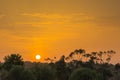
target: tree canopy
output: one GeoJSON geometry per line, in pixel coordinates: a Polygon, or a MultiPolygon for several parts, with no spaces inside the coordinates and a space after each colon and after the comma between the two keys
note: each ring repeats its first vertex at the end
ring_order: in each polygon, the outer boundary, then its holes
{"type": "Polygon", "coordinates": [[[115,51],[112,50],[95,52],[95,51],[88,53],[86,50],[82,49],[76,49],[67,56],[67,57],[63,55],[58,61],[55,56],[54,59],[47,58],[44,60],[48,61],[48,63],[34,62],[24,62],[22,56],[19,54],[14,54],[8,55],[4,57],[4,62],[2,63],[1,61],[0,66],[0,80],[112,80],[116,80],[120,79],[120,63],[115,64],[115,65],[110,63],[111,60],[113,55],[115,54],[115,51]]]}
{"type": "Polygon", "coordinates": [[[23,65],[24,63],[22,56],[19,54],[12,54],[4,57],[4,61],[3,65],[5,69],[9,70],[13,67],[11,66],[18,65],[23,65]]]}

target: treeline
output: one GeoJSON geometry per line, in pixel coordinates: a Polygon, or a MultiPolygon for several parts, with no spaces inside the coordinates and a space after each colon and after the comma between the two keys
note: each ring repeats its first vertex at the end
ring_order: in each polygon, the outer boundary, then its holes
{"type": "Polygon", "coordinates": [[[106,51],[94,52],[88,53],[83,49],[78,49],[68,54],[70,55],[66,57],[63,55],[58,61],[54,60],[57,58],[55,56],[54,59],[46,58],[45,60],[49,63],[31,62],[24,62],[22,56],[19,54],[14,54],[8,55],[4,57],[4,62],[0,64],[0,80],[119,80],[120,78],[120,64],[118,63],[114,65],[110,63],[112,57],[115,53],[116,52],[112,50],[106,51]]]}

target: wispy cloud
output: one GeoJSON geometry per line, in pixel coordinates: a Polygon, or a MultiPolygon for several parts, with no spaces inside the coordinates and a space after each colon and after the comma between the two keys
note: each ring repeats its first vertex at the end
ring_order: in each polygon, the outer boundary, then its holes
{"type": "Polygon", "coordinates": [[[70,18],[72,16],[60,14],[51,14],[39,13],[32,13],[34,14],[28,13],[24,13],[21,15],[28,16],[36,17],[43,18],[49,18],[49,19],[53,18],[51,19],[56,18],[70,18]]]}
{"type": "Polygon", "coordinates": [[[36,18],[38,19],[39,17],[40,21],[38,22],[34,21],[36,22],[19,22],[19,24],[29,24],[34,25],[32,24],[37,25],[46,25],[50,24],[48,25],[53,24],[67,24],[76,23],[74,24],[79,23],[85,21],[90,21],[94,19],[94,17],[89,15],[83,14],[85,13],[80,13],[66,14],[60,14],[59,13],[57,14],[58,13],[54,14],[56,13],[52,14],[48,13],[50,14],[40,13],[23,13],[22,15],[24,16],[31,17],[31,19],[36,18]]]}

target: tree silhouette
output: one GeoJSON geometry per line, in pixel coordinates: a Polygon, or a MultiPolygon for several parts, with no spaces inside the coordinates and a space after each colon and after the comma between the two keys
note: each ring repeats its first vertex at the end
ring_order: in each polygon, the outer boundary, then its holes
{"type": "Polygon", "coordinates": [[[18,54],[12,54],[4,57],[4,61],[3,65],[5,69],[9,70],[13,67],[11,66],[18,65],[23,65],[24,64],[22,56],[18,54]]]}
{"type": "Polygon", "coordinates": [[[68,61],[69,58],[70,61],[75,60],[82,61],[84,56],[82,55],[84,55],[86,51],[83,49],[78,49],[74,50],[74,51],[70,53],[68,57],[66,57],[68,61]]]}
{"type": "Polygon", "coordinates": [[[68,76],[67,70],[68,70],[66,66],[65,58],[64,54],[63,56],[61,56],[60,60],[55,63],[56,67],[56,72],[57,80],[67,80],[68,76]]]}
{"type": "Polygon", "coordinates": [[[47,63],[33,62],[29,62],[29,64],[23,61],[22,56],[18,54],[14,54],[8,55],[4,57],[4,62],[2,63],[0,63],[0,80],[111,80],[111,79],[115,80],[119,80],[120,76],[119,74],[120,72],[120,65],[119,63],[115,65],[109,63],[112,57],[114,53],[115,55],[115,51],[111,50],[106,51],[92,52],[88,53],[83,49],[77,49],[75,50],[68,55],[70,56],[65,57],[64,55],[58,60],[57,61],[56,57],[52,58],[46,58],[47,63]],[[25,66],[24,64],[25,63],[25,66]]]}

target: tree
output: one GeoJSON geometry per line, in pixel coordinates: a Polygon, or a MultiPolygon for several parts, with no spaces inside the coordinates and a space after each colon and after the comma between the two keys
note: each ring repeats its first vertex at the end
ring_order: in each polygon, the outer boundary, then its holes
{"type": "Polygon", "coordinates": [[[75,70],[74,70],[71,75],[69,80],[100,80],[98,77],[97,73],[93,70],[86,68],[79,68],[75,70]]]}
{"type": "Polygon", "coordinates": [[[55,63],[56,68],[56,72],[57,80],[67,80],[68,76],[68,72],[66,71],[68,71],[66,65],[65,58],[64,54],[63,56],[61,56],[60,60],[55,63]]]}
{"type": "Polygon", "coordinates": [[[83,49],[78,49],[74,50],[74,51],[70,53],[68,57],[66,57],[68,61],[69,58],[71,60],[69,61],[75,60],[82,61],[84,56],[82,55],[84,55],[86,51],[83,49]]]}
{"type": "Polygon", "coordinates": [[[120,70],[120,63],[116,63],[118,64],[115,64],[115,68],[116,70],[120,70]]]}
{"type": "Polygon", "coordinates": [[[35,80],[35,78],[32,73],[28,70],[26,69],[22,66],[14,65],[16,66],[13,66],[11,70],[9,72],[6,78],[8,79],[6,80],[35,80]]]}
{"type": "Polygon", "coordinates": [[[9,72],[3,69],[0,71],[0,80],[7,80],[8,73],[9,72]]]}
{"type": "MultiPolygon", "coordinates": [[[[42,64],[38,63],[34,65],[31,69],[31,70],[34,75],[36,79],[37,80],[55,80],[54,73],[54,72],[48,64],[42,64]]],[[[27,80],[27,79],[26,78],[26,80],[27,80]]]]}
{"type": "Polygon", "coordinates": [[[99,73],[100,73],[102,78],[104,79],[102,80],[107,80],[113,76],[113,74],[111,70],[110,71],[109,67],[103,67],[108,65],[107,64],[103,64],[105,65],[101,65],[103,66],[97,70],[98,72],[99,73]]]}
{"type": "Polygon", "coordinates": [[[2,63],[0,61],[0,71],[2,68],[2,63]]]}
{"type": "Polygon", "coordinates": [[[11,66],[18,65],[23,65],[24,64],[22,56],[18,54],[10,54],[12,55],[5,56],[4,59],[3,67],[7,70],[9,70],[13,67],[11,66]]]}

